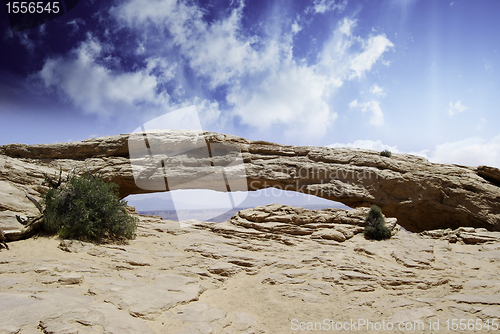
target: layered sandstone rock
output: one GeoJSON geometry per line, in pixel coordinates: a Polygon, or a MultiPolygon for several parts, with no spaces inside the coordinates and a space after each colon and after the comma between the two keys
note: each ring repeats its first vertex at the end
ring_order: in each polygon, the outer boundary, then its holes
{"type": "MultiPolygon", "coordinates": [[[[179,223],[150,216],[140,218],[137,238],[126,245],[97,245],[71,240],[42,237],[12,243],[9,251],[0,249],[0,333],[167,333],[175,334],[198,333],[298,333],[297,324],[321,322],[318,332],[330,332],[325,323],[343,324],[363,320],[392,326],[390,330],[368,330],[366,326],[343,330],[337,326],[337,332],[409,333],[406,326],[420,325],[419,332],[448,333],[446,319],[466,319],[474,324],[473,332],[497,332],[490,325],[500,319],[499,277],[500,263],[500,242],[492,240],[476,245],[465,244],[465,239],[451,243],[447,238],[449,231],[427,231],[427,235],[411,234],[401,230],[388,240],[380,241],[365,240],[362,233],[354,233],[360,226],[365,208],[354,211],[330,210],[311,211],[287,206],[271,205],[241,212],[223,224],[191,222],[184,229],[179,223]],[[344,235],[344,241],[312,237],[316,231],[344,235]],[[429,327],[439,321],[441,327],[429,327]],[[353,235],[343,234],[351,229],[353,235]]],[[[467,229],[459,232],[496,236],[479,229],[467,229]]]]}
{"type": "MultiPolygon", "coordinates": [[[[250,189],[254,190],[272,187],[306,193],[343,203],[351,207],[366,207],[373,203],[380,206],[386,215],[397,218],[399,224],[412,231],[442,228],[474,227],[500,231],[500,170],[486,166],[474,167],[431,163],[423,158],[405,154],[393,154],[391,158],[379,156],[379,152],[356,149],[280,145],[261,141],[253,141],[230,135],[177,130],[148,132],[147,139],[158,152],[150,156],[129,155],[129,134],[91,139],[80,142],[37,145],[10,144],[0,147],[0,227],[9,229],[18,228],[14,214],[36,214],[36,209],[24,197],[23,189],[36,198],[44,188],[40,184],[44,178],[43,172],[56,176],[61,167],[65,175],[75,167],[81,171],[87,168],[107,180],[119,183],[121,196],[164,190],[174,186],[187,189],[204,188],[221,190],[216,177],[211,177],[215,166],[225,166],[225,177],[236,185],[232,190],[250,189]],[[141,168],[143,187],[138,187],[130,162],[141,168]],[[240,152],[242,165],[229,165],[240,152]],[[206,142],[212,149],[209,156],[202,151],[206,142]],[[158,189],[145,189],[151,184],[161,184],[158,189]],[[196,146],[195,150],[183,149],[192,144],[196,146]],[[175,152],[175,157],[168,157],[168,152],[175,152]],[[175,178],[177,183],[168,182],[175,178]]],[[[139,141],[131,141],[133,150],[143,144],[139,141]]]]}
{"type": "MultiPolygon", "coordinates": [[[[368,213],[369,208],[358,208],[353,210],[333,209],[313,210],[278,204],[273,204],[262,207],[251,208],[240,211],[228,221],[216,224],[210,223],[200,223],[204,226],[219,234],[232,234],[237,233],[241,236],[247,234],[249,238],[274,239],[287,244],[293,244],[293,240],[288,237],[298,235],[315,239],[319,242],[326,240],[331,240],[342,242],[353,237],[355,234],[362,233],[365,225],[364,220],[368,213]]],[[[386,224],[393,234],[397,233],[400,228],[395,218],[386,218],[386,224]]]]}

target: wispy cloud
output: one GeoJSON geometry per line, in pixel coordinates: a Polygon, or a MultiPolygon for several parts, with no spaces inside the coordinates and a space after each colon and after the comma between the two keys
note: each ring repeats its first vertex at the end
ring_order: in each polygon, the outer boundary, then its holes
{"type": "Polygon", "coordinates": [[[370,91],[373,94],[378,97],[385,97],[387,95],[383,87],[381,87],[376,84],[375,84],[371,86],[370,91]]]}
{"type": "Polygon", "coordinates": [[[489,140],[478,137],[467,138],[462,140],[436,145],[436,146],[429,155],[429,160],[434,162],[451,163],[471,166],[486,165],[500,168],[500,135],[498,135],[489,140]]]}
{"type": "MultiPolygon", "coordinates": [[[[293,57],[294,35],[302,28],[300,14],[291,25],[287,19],[279,20],[255,35],[242,28],[244,2],[234,2],[230,10],[221,13],[211,22],[206,22],[204,10],[194,2],[167,0],[128,0],[111,8],[108,13],[120,27],[117,31],[126,31],[129,37],[125,56],[136,57],[135,67],[124,68],[114,52],[116,36],[98,38],[91,35],[69,53],[47,59],[37,76],[47,88],[55,89],[62,96],[86,112],[106,115],[140,111],[144,109],[165,111],[194,102],[201,111],[201,118],[214,124],[218,116],[223,124],[231,119],[262,131],[278,126],[285,137],[316,140],[325,136],[338,115],[332,108],[331,97],[346,81],[359,79],[372,70],[374,66],[393,45],[383,34],[365,36],[355,36],[356,21],[348,18],[341,20],[321,47],[318,61],[308,63],[293,57]],[[216,93],[218,102],[211,98],[216,93]]],[[[371,112],[370,124],[379,126],[383,121],[383,115],[377,100],[360,104],[361,110],[371,112]]],[[[334,10],[341,12],[346,5],[345,1],[316,0],[314,4],[316,13],[334,10]]],[[[374,95],[384,95],[383,89],[374,85],[374,95]]],[[[78,28],[83,22],[75,22],[70,24],[78,28]]]]}
{"type": "Polygon", "coordinates": [[[490,71],[491,71],[493,67],[491,61],[490,61],[485,58],[484,60],[485,64],[485,70],[489,72],[490,71]]]}
{"type": "Polygon", "coordinates": [[[383,124],[383,113],[380,107],[380,102],[378,101],[372,101],[360,103],[359,104],[358,100],[354,100],[349,104],[349,108],[353,109],[354,108],[359,108],[363,113],[368,112],[372,114],[370,118],[370,125],[375,126],[382,126],[383,124]]]}
{"type": "MultiPolygon", "coordinates": [[[[243,123],[264,131],[275,125],[285,125],[284,135],[289,137],[320,138],[326,134],[328,128],[337,117],[337,113],[331,109],[328,99],[332,92],[342,85],[344,81],[362,77],[393,44],[383,35],[371,36],[366,39],[351,36],[356,22],[347,18],[341,21],[329,40],[325,44],[318,64],[302,64],[293,58],[293,37],[301,28],[297,21],[286,29],[279,29],[279,33],[265,34],[259,37],[241,33],[242,7],[241,3],[229,13],[210,24],[203,20],[202,11],[194,5],[178,2],[168,2],[169,7],[159,12],[157,8],[157,1],[132,0],[111,10],[121,22],[133,27],[146,27],[151,24],[155,25],[157,30],[168,30],[178,48],[196,74],[209,80],[211,89],[223,87],[226,93],[226,101],[231,108],[230,113],[235,116],[243,123]]],[[[331,10],[342,11],[346,3],[333,1],[315,1],[315,12],[331,10]]],[[[381,116],[375,105],[371,107],[377,115],[373,122],[378,123],[381,116]]]]}
{"type": "MultiPolygon", "coordinates": [[[[500,168],[500,134],[488,140],[480,137],[465,138],[467,139],[452,142],[448,142],[437,145],[431,149],[423,150],[419,152],[408,152],[406,153],[426,157],[430,162],[456,164],[468,166],[474,166],[485,165],[500,168]]],[[[357,140],[352,143],[335,143],[327,146],[330,147],[346,147],[359,148],[380,151],[387,149],[394,153],[404,153],[395,146],[392,146],[382,143],[381,140],[357,140]]]]}
{"type": "Polygon", "coordinates": [[[361,78],[366,71],[370,70],[377,60],[379,60],[383,53],[394,46],[393,43],[388,40],[385,35],[377,35],[369,38],[367,42],[363,43],[364,45],[364,50],[353,58],[350,67],[352,71],[350,78],[361,78]]]}
{"type": "Polygon", "coordinates": [[[71,34],[74,34],[80,30],[81,26],[84,26],[86,21],[80,18],[76,18],[66,23],[68,25],[72,27],[72,31],[71,34]]]}
{"type": "Polygon", "coordinates": [[[382,55],[394,46],[392,42],[388,40],[384,34],[369,37],[365,39],[358,36],[353,36],[353,32],[357,24],[356,20],[344,18],[339,24],[337,29],[333,33],[331,37],[324,45],[323,49],[320,53],[320,61],[318,65],[323,67],[325,71],[331,74],[339,87],[344,81],[362,78],[366,73],[370,71],[377,61],[382,60],[382,55]],[[358,51],[360,47],[362,51],[358,51]]]}
{"type": "Polygon", "coordinates": [[[20,44],[24,46],[29,53],[33,53],[35,49],[36,45],[35,41],[29,37],[29,33],[25,31],[25,32],[16,33],[15,35],[19,40],[20,44]]]}
{"type": "Polygon", "coordinates": [[[480,118],[477,123],[475,127],[476,130],[481,130],[483,129],[485,124],[487,124],[487,120],[484,118],[480,118]]]}
{"type": "Polygon", "coordinates": [[[447,111],[449,115],[454,115],[458,113],[460,113],[466,110],[467,108],[462,104],[461,100],[456,101],[454,105],[450,100],[449,105],[447,111]]]}
{"type": "Polygon", "coordinates": [[[232,83],[247,73],[266,71],[279,55],[279,47],[273,40],[263,41],[254,36],[246,36],[242,34],[240,28],[243,4],[232,10],[229,15],[210,24],[203,19],[203,11],[197,6],[182,2],[149,0],[132,0],[111,9],[111,13],[121,22],[127,26],[148,32],[152,23],[155,31],[164,32],[164,40],[173,42],[180,52],[188,61],[191,68],[198,75],[208,78],[212,89],[232,83]],[[255,49],[254,44],[258,44],[259,50],[255,49]]]}
{"type": "Polygon", "coordinates": [[[302,26],[300,26],[300,24],[296,21],[292,24],[291,29],[293,34],[296,34],[302,30],[302,26]]]}
{"type": "MultiPolygon", "coordinates": [[[[354,20],[344,19],[339,24],[329,40],[325,44],[318,63],[310,65],[300,64],[295,61],[290,53],[282,52],[279,64],[272,66],[268,75],[263,78],[255,78],[251,91],[247,87],[243,87],[238,90],[231,88],[227,99],[234,107],[234,111],[245,123],[264,129],[274,124],[287,124],[287,129],[285,133],[296,138],[298,134],[307,138],[320,138],[326,134],[329,126],[339,115],[329,107],[328,97],[347,80],[352,80],[352,59],[364,54],[372,52],[372,37],[366,40],[359,37],[353,37],[352,32],[356,25],[354,20]],[[359,53],[353,50],[354,43],[367,46],[359,53]]],[[[372,112],[370,123],[377,126],[382,124],[384,118],[377,101],[373,101],[361,106],[362,110],[372,112]]],[[[373,54],[369,57],[369,64],[356,67],[356,73],[360,76],[364,75],[381,56],[377,48],[378,59],[373,54]]],[[[291,50],[291,44],[280,44],[282,50],[291,50]]]]}
{"type": "Polygon", "coordinates": [[[314,4],[306,10],[308,12],[323,13],[330,11],[336,11],[343,12],[345,9],[347,5],[347,0],[314,0],[314,4]]]}
{"type": "Polygon", "coordinates": [[[104,46],[89,34],[86,40],[64,57],[63,56],[47,59],[44,64],[42,69],[34,76],[42,81],[45,87],[54,89],[66,99],[84,111],[108,116],[115,113],[135,111],[135,107],[141,104],[155,105],[164,107],[169,104],[169,97],[165,92],[157,94],[155,90],[160,79],[151,72],[160,64],[152,59],[145,68],[134,72],[126,72],[109,69],[99,61],[104,46]]]}

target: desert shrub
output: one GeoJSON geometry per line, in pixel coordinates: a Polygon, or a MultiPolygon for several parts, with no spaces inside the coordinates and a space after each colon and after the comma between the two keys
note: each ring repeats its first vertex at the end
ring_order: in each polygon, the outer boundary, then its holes
{"type": "Polygon", "coordinates": [[[365,228],[364,232],[365,238],[378,240],[389,239],[391,236],[391,231],[386,227],[385,223],[385,219],[380,208],[376,205],[372,205],[365,220],[365,228]]]}
{"type": "Polygon", "coordinates": [[[382,156],[389,157],[389,159],[392,155],[392,154],[389,150],[385,150],[381,152],[380,155],[382,156]]]}
{"type": "Polygon", "coordinates": [[[134,238],[138,219],[127,214],[125,210],[126,202],[119,199],[116,193],[118,186],[113,183],[107,183],[96,177],[89,175],[73,176],[67,183],[56,189],[49,189],[44,195],[43,200],[45,205],[43,229],[48,232],[56,232],[63,238],[69,238],[92,242],[115,241],[134,238]]]}

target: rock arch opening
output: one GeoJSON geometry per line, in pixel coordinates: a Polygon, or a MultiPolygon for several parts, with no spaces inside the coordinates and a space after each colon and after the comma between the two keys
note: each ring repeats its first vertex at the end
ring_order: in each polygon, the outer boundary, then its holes
{"type": "Polygon", "coordinates": [[[269,188],[265,189],[245,192],[235,192],[230,195],[235,197],[244,198],[236,207],[224,207],[222,204],[227,194],[209,190],[175,190],[171,192],[164,192],[134,195],[130,195],[124,198],[130,205],[134,206],[139,213],[156,215],[165,219],[178,221],[183,219],[186,220],[194,219],[202,221],[222,222],[229,219],[240,210],[260,206],[264,206],[270,204],[279,204],[295,206],[313,210],[329,208],[353,209],[339,202],[328,200],[312,195],[303,194],[298,192],[281,190],[276,188],[269,188]]]}
{"type": "MultiPolygon", "coordinates": [[[[492,230],[500,230],[500,211],[498,203],[500,188],[496,185],[500,172],[497,168],[478,168],[432,163],[421,157],[405,154],[394,154],[390,157],[382,157],[379,152],[357,149],[281,145],[262,141],[254,141],[235,136],[208,132],[200,134],[187,131],[173,130],[153,132],[149,143],[155,142],[158,147],[182,147],[183,143],[194,141],[211,148],[208,157],[178,152],[172,161],[184,168],[169,167],[159,164],[167,172],[181,181],[197,179],[181,185],[185,189],[216,189],[220,185],[227,185],[220,178],[238,176],[234,179],[244,190],[257,190],[272,187],[309,194],[342,203],[352,208],[378,205],[386,216],[397,218],[400,225],[411,231],[418,231],[441,228],[457,228],[462,226],[483,227],[492,230]],[[200,183],[208,170],[226,161],[226,154],[219,154],[217,148],[230,148],[229,152],[239,152],[242,162],[237,168],[230,166],[216,177],[209,178],[213,186],[207,187],[207,182],[200,183]],[[242,169],[245,175],[238,174],[242,169]]],[[[74,168],[89,169],[104,179],[118,184],[121,198],[133,194],[154,193],[160,191],[172,190],[170,182],[167,189],[163,174],[153,172],[148,181],[162,180],[164,189],[149,189],[138,186],[132,168],[134,161],[141,163],[146,171],[153,161],[165,161],[160,154],[153,154],[146,158],[135,157],[129,153],[129,134],[89,139],[81,142],[35,145],[13,144],[0,146],[2,181],[9,186],[0,190],[1,195],[20,203],[24,201],[24,189],[36,197],[42,190],[40,184],[44,177],[43,173],[56,174],[61,167],[64,173],[68,173],[74,168]],[[14,193],[19,194],[19,199],[13,200],[14,193]],[[10,187],[17,190],[9,192],[10,187]]],[[[11,205],[1,212],[5,218],[17,225],[15,215],[33,209],[29,204],[26,208],[11,205]]],[[[230,185],[230,191],[238,189],[230,185]]]]}

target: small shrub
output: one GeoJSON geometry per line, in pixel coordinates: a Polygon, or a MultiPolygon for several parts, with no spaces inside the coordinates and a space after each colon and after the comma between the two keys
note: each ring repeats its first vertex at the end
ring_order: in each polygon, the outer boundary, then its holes
{"type": "Polygon", "coordinates": [[[364,232],[365,238],[378,240],[389,239],[391,236],[391,231],[386,227],[385,223],[385,219],[380,208],[378,206],[372,205],[368,214],[365,220],[365,228],[364,232]]]}
{"type": "Polygon", "coordinates": [[[125,210],[126,202],[119,199],[116,193],[117,185],[113,183],[107,183],[91,175],[73,176],[66,184],[56,189],[49,189],[44,196],[44,203],[46,207],[44,213],[44,223],[41,227],[48,232],[57,232],[61,238],[69,238],[92,242],[115,241],[134,238],[138,219],[127,214],[125,210]]]}
{"type": "Polygon", "coordinates": [[[389,157],[389,159],[392,155],[392,154],[389,150],[385,150],[381,152],[380,155],[382,156],[389,157]]]}

